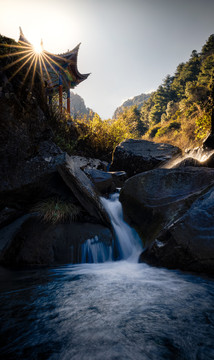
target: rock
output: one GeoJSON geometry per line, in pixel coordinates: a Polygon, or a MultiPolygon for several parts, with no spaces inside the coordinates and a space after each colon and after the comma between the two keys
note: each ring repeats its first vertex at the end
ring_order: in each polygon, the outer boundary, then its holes
{"type": "Polygon", "coordinates": [[[190,157],[189,157],[187,158],[186,158],[174,166],[172,167],[174,168],[178,168],[190,166],[197,167],[201,167],[206,166],[206,165],[195,159],[190,157]]]}
{"type": "Polygon", "coordinates": [[[4,176],[0,184],[0,191],[10,191],[32,183],[38,182],[38,179],[45,175],[50,174],[57,171],[57,166],[65,161],[65,153],[62,152],[61,149],[50,140],[49,141],[45,141],[39,144],[37,152],[35,156],[17,165],[19,165],[10,176],[4,176]]]}
{"type": "Polygon", "coordinates": [[[14,221],[10,224],[4,227],[0,230],[0,259],[1,259],[3,252],[10,247],[13,240],[16,234],[20,229],[22,225],[31,215],[27,214],[25,214],[14,221]]]}
{"type": "Polygon", "coordinates": [[[109,229],[99,224],[80,223],[60,224],[47,224],[43,222],[38,218],[34,216],[27,215],[27,217],[23,217],[7,227],[7,236],[10,232],[10,240],[2,247],[0,259],[2,264],[6,266],[20,267],[21,266],[40,266],[64,263],[74,263],[81,262],[81,246],[87,239],[97,238],[108,246],[110,246],[112,241],[112,235],[109,229]]]}
{"type": "Polygon", "coordinates": [[[95,169],[103,171],[106,171],[107,169],[108,163],[104,161],[102,161],[98,159],[91,158],[87,158],[82,156],[70,156],[71,159],[73,159],[79,168],[83,170],[88,169],[95,169]]]}
{"type": "Polygon", "coordinates": [[[22,211],[12,208],[4,207],[0,212],[0,229],[5,226],[14,221],[22,215],[22,211]]]}
{"type": "Polygon", "coordinates": [[[83,170],[86,174],[91,180],[95,186],[98,191],[102,194],[107,194],[111,193],[115,191],[117,187],[122,187],[127,177],[125,172],[121,171],[115,172],[106,172],[94,169],[87,168],[83,170]]]}
{"type": "Polygon", "coordinates": [[[146,246],[158,237],[158,236],[163,229],[168,227],[181,217],[190,207],[193,202],[201,195],[206,192],[214,183],[214,169],[186,167],[174,169],[155,169],[135,176],[127,180],[120,194],[120,201],[122,202],[125,218],[133,226],[134,226],[141,236],[146,246]]]}
{"type": "Polygon", "coordinates": [[[202,272],[214,275],[214,222],[213,218],[214,208],[214,186],[210,190],[193,202],[193,203],[189,210],[177,221],[162,232],[152,244],[148,247],[146,251],[141,254],[140,260],[147,263],[158,266],[162,266],[173,269],[178,268],[184,270],[202,272]]]}
{"type": "Polygon", "coordinates": [[[205,162],[206,166],[212,168],[214,168],[214,154],[212,154],[205,162]]]}
{"type": "Polygon", "coordinates": [[[74,159],[76,158],[67,156],[66,157],[66,164],[60,165],[58,168],[59,173],[66,184],[83,207],[90,215],[94,217],[102,224],[104,224],[111,228],[111,223],[108,215],[103,206],[101,202],[98,194],[93,184],[84,172],[79,166],[79,162],[74,159]]]}
{"type": "Polygon", "coordinates": [[[127,173],[124,171],[117,171],[113,172],[110,172],[110,174],[112,174],[115,186],[117,187],[115,188],[121,188],[126,180],[127,180],[127,173]]]}
{"type": "Polygon", "coordinates": [[[24,163],[20,164],[20,169],[14,172],[13,176],[7,178],[3,178],[0,185],[0,195],[1,199],[0,206],[1,208],[10,207],[17,209],[28,209],[37,202],[45,198],[53,196],[58,196],[65,197],[70,195],[70,191],[64,183],[58,173],[57,167],[65,162],[65,153],[62,153],[58,147],[50,141],[49,146],[54,148],[54,152],[49,153],[49,158],[45,157],[47,156],[46,150],[44,153],[40,151],[37,155],[24,163]]]}
{"type": "Polygon", "coordinates": [[[121,170],[125,170],[128,176],[129,177],[139,173],[150,170],[171,159],[175,156],[182,152],[180,149],[174,146],[168,144],[160,143],[155,143],[150,141],[142,140],[137,140],[129,139],[124,141],[116,147],[113,155],[113,159],[112,163],[110,167],[110,171],[121,170]]]}
{"type": "Polygon", "coordinates": [[[203,143],[203,148],[207,150],[208,149],[214,149],[214,134],[212,134],[208,135],[208,136],[203,143]]]}
{"type": "Polygon", "coordinates": [[[89,177],[95,186],[98,191],[102,194],[104,194],[112,192],[116,190],[116,188],[113,181],[113,177],[111,173],[106,172],[94,169],[92,169],[88,168],[84,170],[85,174],[89,177]]]}

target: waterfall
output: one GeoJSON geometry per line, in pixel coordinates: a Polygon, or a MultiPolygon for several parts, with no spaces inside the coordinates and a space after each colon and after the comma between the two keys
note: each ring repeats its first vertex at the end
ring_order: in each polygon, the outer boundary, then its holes
{"type": "Polygon", "coordinates": [[[112,261],[112,247],[107,245],[101,241],[100,242],[98,236],[95,236],[94,238],[86,240],[81,246],[81,262],[84,263],[99,263],[101,262],[112,261]]]}
{"type": "Polygon", "coordinates": [[[132,261],[137,261],[139,256],[142,251],[142,242],[136,231],[132,228],[124,221],[123,216],[122,206],[119,200],[119,192],[111,195],[109,199],[101,198],[102,203],[108,213],[111,220],[112,225],[114,232],[115,240],[114,245],[115,249],[114,249],[117,254],[117,259],[128,259],[132,261]]]}
{"type": "Polygon", "coordinates": [[[169,169],[177,165],[184,160],[190,158],[192,158],[199,161],[203,166],[203,162],[204,162],[209,159],[210,156],[214,154],[214,150],[205,150],[202,148],[197,148],[195,149],[189,150],[184,154],[178,156],[168,161],[162,166],[160,167],[164,168],[169,169]]]}
{"type": "Polygon", "coordinates": [[[92,239],[88,239],[81,247],[81,254],[82,263],[86,262],[93,263],[109,261],[116,260],[128,260],[133,262],[137,262],[140,254],[142,251],[142,244],[141,240],[136,231],[132,228],[124,221],[123,216],[122,206],[119,200],[119,192],[111,195],[109,199],[101,197],[101,201],[105,209],[109,215],[114,233],[114,239],[111,246],[106,245],[106,244],[99,240],[97,236],[92,239]]]}

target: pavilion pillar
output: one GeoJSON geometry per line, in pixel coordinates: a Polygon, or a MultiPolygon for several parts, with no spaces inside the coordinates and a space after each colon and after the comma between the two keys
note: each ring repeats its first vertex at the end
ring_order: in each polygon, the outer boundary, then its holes
{"type": "Polygon", "coordinates": [[[59,107],[61,114],[62,112],[62,91],[63,93],[62,88],[62,76],[59,72],[59,107]]]}
{"type": "Polygon", "coordinates": [[[70,87],[67,92],[67,111],[70,115],[70,87]]]}

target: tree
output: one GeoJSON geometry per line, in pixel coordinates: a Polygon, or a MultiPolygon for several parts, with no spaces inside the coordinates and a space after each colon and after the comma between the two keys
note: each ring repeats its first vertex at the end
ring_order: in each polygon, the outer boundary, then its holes
{"type": "Polygon", "coordinates": [[[210,35],[207,41],[203,47],[202,48],[201,54],[203,58],[204,57],[209,56],[209,55],[214,53],[214,34],[210,35]]]}

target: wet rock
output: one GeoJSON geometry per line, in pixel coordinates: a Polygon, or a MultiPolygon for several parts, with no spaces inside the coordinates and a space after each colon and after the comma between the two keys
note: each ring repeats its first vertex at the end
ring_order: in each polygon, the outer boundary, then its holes
{"type": "Polygon", "coordinates": [[[190,157],[188,158],[187,158],[183,160],[174,166],[172,167],[174,168],[178,168],[190,166],[196,167],[200,167],[207,166],[196,159],[190,157]]]}
{"type": "Polygon", "coordinates": [[[205,163],[207,167],[214,168],[214,154],[212,154],[206,161],[205,163]]]}
{"type": "Polygon", "coordinates": [[[135,176],[127,180],[121,191],[120,200],[122,203],[125,217],[127,221],[135,227],[140,234],[145,244],[147,245],[157,238],[162,230],[167,228],[185,214],[195,200],[204,193],[208,191],[210,187],[214,184],[214,169],[203,168],[185,167],[187,168],[167,169],[155,169],[135,176]]]}
{"type": "Polygon", "coordinates": [[[111,173],[106,172],[94,169],[86,168],[84,171],[86,174],[91,180],[95,186],[98,191],[102,194],[110,193],[116,190],[116,187],[113,181],[113,177],[111,173]]]}
{"type": "Polygon", "coordinates": [[[4,252],[11,247],[13,240],[18,232],[19,232],[22,225],[31,215],[27,214],[25,214],[14,221],[10,224],[4,227],[0,230],[0,261],[2,257],[4,252]]]}
{"type": "Polygon", "coordinates": [[[155,143],[150,141],[142,140],[137,140],[129,139],[124,141],[116,147],[113,155],[113,159],[112,163],[110,167],[110,171],[122,170],[126,171],[128,177],[132,176],[136,174],[150,170],[171,159],[182,151],[177,147],[168,144],[160,143],[155,143]]]}
{"type": "Polygon", "coordinates": [[[81,261],[81,246],[86,240],[96,238],[110,247],[112,240],[111,230],[99,224],[80,223],[58,224],[55,225],[42,222],[38,217],[27,215],[21,218],[13,224],[9,225],[7,228],[1,230],[3,235],[3,230],[7,233],[7,240],[4,244],[1,241],[0,258],[1,264],[14,267],[27,266],[40,266],[64,263],[75,263],[81,261]]]}
{"type": "Polygon", "coordinates": [[[111,227],[111,223],[108,215],[103,206],[101,202],[98,194],[94,185],[87,176],[81,169],[79,166],[79,162],[73,157],[69,157],[67,154],[66,159],[66,163],[58,167],[59,173],[66,184],[70,189],[82,206],[89,214],[97,219],[101,223],[111,227]]]}
{"type": "Polygon", "coordinates": [[[13,208],[5,207],[0,212],[0,229],[5,226],[14,221],[22,215],[23,215],[21,210],[18,210],[13,208]]]}
{"type": "Polygon", "coordinates": [[[114,172],[110,172],[111,175],[112,173],[113,180],[116,187],[117,188],[121,188],[124,184],[124,183],[127,179],[127,173],[124,171],[116,171],[114,172]]]}
{"type": "Polygon", "coordinates": [[[178,268],[183,270],[214,274],[214,223],[213,219],[214,207],[214,186],[210,190],[193,202],[192,206],[190,208],[180,219],[164,230],[150,246],[141,254],[140,261],[155,265],[174,269],[178,268]]]}

